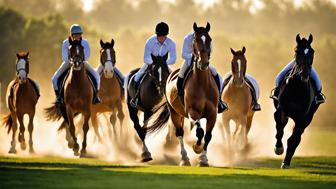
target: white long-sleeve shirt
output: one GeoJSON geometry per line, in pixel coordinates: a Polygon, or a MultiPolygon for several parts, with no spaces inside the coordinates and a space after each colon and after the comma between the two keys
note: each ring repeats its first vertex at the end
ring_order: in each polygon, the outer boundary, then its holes
{"type": "Polygon", "coordinates": [[[173,40],[167,37],[163,44],[162,44],[157,40],[157,36],[155,35],[154,35],[148,39],[145,46],[144,57],[144,63],[147,64],[152,64],[153,62],[151,55],[152,54],[155,56],[163,56],[167,53],[169,53],[169,58],[167,61],[167,65],[171,65],[175,63],[176,61],[176,45],[174,41],[173,43],[173,40]]]}
{"type": "MultiPolygon", "coordinates": [[[[65,63],[66,62],[69,60],[68,53],[69,55],[69,43],[68,39],[67,39],[63,41],[62,48],[62,59],[65,63]]],[[[82,38],[81,43],[81,44],[84,48],[84,55],[85,61],[88,61],[90,57],[90,47],[88,41],[86,39],[82,38]]]]}
{"type": "MultiPolygon", "coordinates": [[[[194,32],[191,32],[187,34],[184,39],[182,50],[182,58],[188,62],[189,64],[191,61],[191,60],[193,53],[193,46],[192,48],[193,36],[194,32]]],[[[212,52],[212,46],[211,44],[210,53],[211,54],[212,52]]]]}

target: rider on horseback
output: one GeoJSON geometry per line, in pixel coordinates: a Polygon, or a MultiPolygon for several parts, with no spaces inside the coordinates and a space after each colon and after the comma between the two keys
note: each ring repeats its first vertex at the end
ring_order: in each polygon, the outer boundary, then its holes
{"type": "MultiPolygon", "coordinates": [[[[183,103],[184,96],[184,92],[183,88],[184,78],[186,75],[192,64],[192,60],[193,52],[192,44],[194,36],[194,32],[190,32],[184,39],[184,41],[182,51],[182,58],[185,60],[179,72],[177,82],[177,88],[179,97],[183,103]]],[[[217,85],[217,86],[221,97],[222,91],[222,78],[216,70],[212,65],[209,65],[210,69],[211,72],[217,85]]],[[[222,98],[219,98],[218,107],[218,113],[220,113],[228,109],[227,104],[220,99],[222,98]]],[[[212,47],[211,50],[212,52],[212,47]]]]}
{"type": "Polygon", "coordinates": [[[144,57],[144,64],[140,70],[136,73],[134,77],[136,94],[134,98],[132,99],[131,99],[130,103],[133,107],[137,107],[140,103],[140,94],[139,90],[141,83],[142,77],[146,71],[147,69],[153,62],[151,55],[151,54],[155,56],[163,56],[168,53],[170,53],[169,58],[167,61],[167,65],[171,65],[175,63],[176,59],[176,47],[175,42],[171,39],[167,37],[167,36],[169,32],[169,27],[166,23],[162,22],[161,22],[156,25],[155,31],[156,35],[151,36],[147,41],[145,46],[144,57]]]}
{"type": "MultiPolygon", "coordinates": [[[[277,101],[278,101],[279,94],[280,90],[280,85],[286,75],[293,67],[296,63],[295,59],[294,59],[277,75],[276,80],[276,88],[272,90],[272,93],[270,97],[271,98],[277,101]]],[[[312,67],[311,73],[311,77],[313,81],[313,84],[316,96],[315,97],[315,103],[317,104],[321,104],[325,102],[325,97],[323,93],[322,92],[322,87],[321,82],[317,73],[315,69],[313,68],[312,67]]],[[[308,41],[312,41],[312,36],[310,36],[308,41]]],[[[303,52],[306,54],[308,53],[308,49],[307,49],[303,52]]]]}
{"type": "MultiPolygon", "coordinates": [[[[76,24],[73,24],[70,28],[71,38],[74,40],[81,41],[81,43],[84,48],[84,52],[85,56],[84,65],[86,69],[94,78],[89,78],[96,80],[91,82],[93,86],[94,92],[94,96],[93,103],[96,104],[101,102],[101,100],[97,94],[99,90],[100,86],[100,77],[99,75],[92,67],[88,62],[88,61],[90,57],[90,47],[88,42],[86,39],[82,38],[83,30],[80,25],[76,24]]],[[[59,69],[55,72],[52,78],[52,82],[55,93],[57,98],[56,103],[63,103],[61,92],[62,89],[59,89],[59,85],[58,85],[61,74],[62,76],[71,66],[69,62],[69,51],[68,53],[69,45],[69,40],[67,39],[63,41],[62,50],[62,58],[63,62],[59,69]]],[[[66,78],[62,78],[63,80],[66,78]]]]}

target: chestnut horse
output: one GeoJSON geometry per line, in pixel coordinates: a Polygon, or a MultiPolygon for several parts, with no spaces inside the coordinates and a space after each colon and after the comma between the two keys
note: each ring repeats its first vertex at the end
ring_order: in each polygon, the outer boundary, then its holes
{"type": "Polygon", "coordinates": [[[183,139],[184,129],[183,131],[184,118],[189,118],[192,128],[195,124],[197,126],[196,133],[198,140],[193,146],[195,153],[200,154],[199,161],[200,166],[208,166],[207,152],[207,148],[212,136],[211,133],[215,124],[217,116],[217,106],[219,98],[219,92],[215,80],[214,80],[209,68],[209,63],[211,44],[211,38],[208,32],[210,31],[210,24],[207,23],[206,27],[198,27],[195,22],[193,26],[194,32],[194,37],[192,46],[193,50],[192,62],[193,62],[192,70],[186,79],[184,89],[185,94],[184,99],[185,105],[180,101],[177,94],[176,81],[178,73],[178,70],[174,71],[168,78],[166,86],[166,92],[167,104],[160,109],[160,114],[157,120],[147,128],[148,133],[153,132],[162,128],[166,125],[170,115],[176,130],[176,135],[179,141],[181,148],[181,152],[182,158],[180,164],[190,166],[190,162],[185,149],[183,139]],[[206,127],[206,133],[204,137],[204,131],[200,123],[200,118],[204,118],[207,120],[206,127]],[[204,145],[202,145],[202,140],[204,138],[204,145]]]}
{"type": "Polygon", "coordinates": [[[33,80],[28,77],[29,71],[29,59],[28,61],[29,52],[21,52],[17,54],[16,67],[16,73],[17,77],[11,81],[7,88],[6,99],[7,106],[10,111],[8,115],[3,118],[3,124],[8,127],[8,134],[12,129],[12,138],[11,145],[10,149],[8,153],[17,153],[15,148],[16,144],[15,138],[17,129],[17,119],[20,125],[20,130],[18,140],[20,142],[22,151],[26,149],[26,145],[24,135],[25,128],[24,123],[24,115],[28,113],[29,119],[28,127],[29,135],[29,152],[34,153],[32,134],[33,134],[33,121],[35,113],[36,105],[38,101],[39,95],[38,86],[33,80]]]}
{"type": "Polygon", "coordinates": [[[230,120],[233,120],[235,123],[234,139],[235,145],[240,151],[246,147],[248,141],[247,136],[251,127],[251,125],[254,113],[252,109],[252,96],[250,87],[255,87],[257,92],[259,89],[256,82],[254,82],[256,86],[250,86],[249,82],[255,81],[251,76],[246,74],[247,65],[247,61],[245,56],[246,48],[244,47],[241,49],[243,50],[235,51],[231,48],[231,53],[233,54],[233,58],[231,62],[231,75],[229,72],[226,76],[230,77],[228,83],[224,87],[222,97],[225,102],[228,103],[229,109],[228,111],[223,113],[222,116],[224,126],[225,136],[229,148],[231,147],[232,143],[231,144],[230,120]]]}
{"type": "Polygon", "coordinates": [[[62,116],[69,127],[70,134],[73,140],[74,144],[69,144],[69,146],[73,147],[74,155],[79,156],[79,146],[75,132],[74,117],[79,113],[84,116],[84,121],[83,128],[84,134],[81,152],[80,154],[81,158],[86,156],[86,147],[87,133],[89,129],[89,125],[88,123],[91,116],[92,103],[93,93],[93,89],[86,71],[84,65],[84,47],[81,45],[81,41],[72,40],[69,36],[69,59],[71,67],[68,77],[65,81],[64,88],[64,104],[55,104],[51,107],[46,109],[45,111],[49,120],[59,120],[62,116]]]}

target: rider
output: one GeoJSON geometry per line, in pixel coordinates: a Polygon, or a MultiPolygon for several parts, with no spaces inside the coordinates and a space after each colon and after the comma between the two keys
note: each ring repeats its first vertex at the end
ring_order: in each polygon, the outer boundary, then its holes
{"type": "MultiPolygon", "coordinates": [[[[92,82],[94,93],[93,103],[96,104],[102,102],[97,93],[98,90],[99,92],[100,84],[100,77],[99,75],[92,67],[88,62],[88,61],[90,57],[90,47],[88,42],[86,39],[82,38],[83,30],[80,25],[76,24],[73,24],[70,28],[71,38],[74,40],[81,41],[81,44],[84,48],[84,56],[85,60],[84,62],[84,66],[89,73],[94,77],[95,81],[96,82],[92,82]]],[[[58,103],[62,103],[63,101],[61,93],[61,89],[58,88],[58,80],[61,75],[68,70],[71,66],[69,62],[69,53],[68,51],[69,47],[69,43],[68,39],[67,39],[63,41],[62,50],[62,58],[63,62],[62,64],[59,68],[54,74],[52,78],[52,82],[55,93],[57,98],[56,102],[58,103]]]]}
{"type": "Polygon", "coordinates": [[[140,99],[140,95],[139,88],[141,79],[147,69],[153,62],[151,55],[152,54],[155,56],[163,56],[168,53],[169,53],[169,58],[166,63],[168,64],[166,65],[171,65],[175,63],[176,61],[176,47],[175,43],[172,39],[167,37],[167,36],[169,32],[169,27],[166,23],[162,22],[161,22],[156,25],[155,31],[156,35],[151,36],[147,41],[145,46],[144,57],[144,64],[142,68],[136,73],[134,78],[135,84],[136,96],[132,99],[131,99],[130,103],[133,107],[137,107],[139,104],[140,99]]]}
{"type": "MultiPolygon", "coordinates": [[[[190,68],[192,64],[191,59],[192,61],[193,49],[192,47],[194,32],[190,32],[186,37],[185,35],[182,51],[182,58],[185,60],[179,72],[177,82],[178,95],[182,102],[183,102],[184,96],[183,84],[185,75],[190,68]]],[[[221,100],[222,88],[222,78],[213,66],[209,65],[210,69],[211,72],[213,76],[219,90],[220,95],[218,105],[218,113],[220,113],[228,109],[228,107],[226,103],[221,100]]],[[[211,52],[212,50],[212,45],[210,48],[211,52]]]]}
{"type": "MultiPolygon", "coordinates": [[[[271,98],[277,101],[278,101],[278,99],[280,91],[280,85],[286,74],[292,69],[295,64],[295,59],[293,59],[277,76],[276,79],[276,88],[272,90],[272,93],[270,97],[271,98]]],[[[323,93],[322,94],[322,89],[321,82],[317,73],[313,67],[311,71],[311,76],[313,80],[314,88],[316,96],[315,97],[315,103],[317,104],[321,104],[325,102],[325,97],[323,93]]]]}

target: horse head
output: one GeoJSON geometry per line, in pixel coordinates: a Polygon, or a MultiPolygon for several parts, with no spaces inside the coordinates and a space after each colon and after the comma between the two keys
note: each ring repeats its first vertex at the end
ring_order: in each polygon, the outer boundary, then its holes
{"type": "Polygon", "coordinates": [[[84,54],[84,48],[81,44],[81,39],[80,41],[74,40],[73,41],[71,37],[69,37],[69,62],[75,71],[80,71],[84,65],[83,63],[85,59],[84,54]]]}
{"type": "Polygon", "coordinates": [[[104,68],[103,72],[106,79],[107,78],[112,78],[114,73],[114,68],[116,61],[115,51],[114,48],[114,39],[112,39],[111,42],[106,42],[104,43],[101,39],[100,42],[101,47],[100,54],[100,62],[104,68]]]}
{"type": "Polygon", "coordinates": [[[151,55],[153,62],[151,65],[150,71],[150,75],[154,78],[157,88],[157,89],[161,95],[164,90],[165,84],[165,83],[169,75],[169,69],[167,65],[168,53],[167,53],[163,56],[154,56],[152,53],[151,55]]]}
{"type": "Polygon", "coordinates": [[[310,34],[308,40],[305,38],[301,38],[299,34],[297,34],[296,39],[297,45],[295,49],[295,61],[296,63],[292,70],[291,75],[291,76],[298,75],[301,77],[301,81],[306,82],[309,80],[311,72],[314,56],[314,50],[311,46],[311,44],[313,40],[313,36],[310,34]]]}
{"type": "Polygon", "coordinates": [[[231,62],[231,67],[233,78],[233,82],[237,87],[241,87],[243,85],[245,77],[246,72],[247,62],[245,55],[246,49],[244,46],[241,50],[236,51],[231,48],[231,53],[233,54],[233,58],[231,62]]]}
{"type": "Polygon", "coordinates": [[[211,50],[211,40],[212,40],[208,32],[210,31],[210,25],[211,24],[207,23],[206,27],[198,27],[196,23],[194,21],[193,28],[194,32],[193,39],[192,48],[193,46],[193,55],[197,65],[196,65],[198,69],[202,70],[202,71],[207,69],[209,65],[209,62],[211,50]]]}
{"type": "Polygon", "coordinates": [[[20,52],[16,54],[17,58],[16,63],[16,74],[19,80],[20,85],[21,84],[26,83],[27,79],[27,76],[29,72],[29,59],[28,61],[29,56],[29,52],[20,52]]]}

